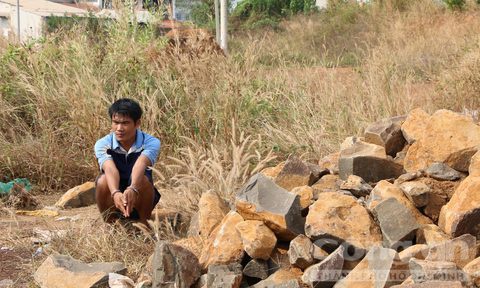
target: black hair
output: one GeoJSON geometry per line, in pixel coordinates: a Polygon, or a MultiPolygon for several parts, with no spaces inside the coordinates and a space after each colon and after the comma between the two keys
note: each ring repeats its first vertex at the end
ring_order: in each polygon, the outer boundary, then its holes
{"type": "Polygon", "coordinates": [[[130,117],[135,122],[137,122],[141,117],[143,112],[139,104],[139,103],[134,100],[126,98],[123,98],[116,101],[109,107],[108,112],[111,119],[113,118],[113,116],[117,114],[130,117]]]}

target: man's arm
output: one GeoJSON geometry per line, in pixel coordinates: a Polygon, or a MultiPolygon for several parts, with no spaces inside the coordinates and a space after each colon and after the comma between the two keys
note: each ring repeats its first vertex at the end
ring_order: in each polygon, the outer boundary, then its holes
{"type": "Polygon", "coordinates": [[[110,193],[115,193],[111,196],[113,197],[113,201],[116,207],[127,217],[127,214],[125,208],[125,199],[122,193],[117,193],[114,191],[120,191],[119,188],[120,176],[118,170],[115,165],[114,161],[108,158],[103,164],[102,168],[105,174],[105,175],[110,193]]]}
{"type": "Polygon", "coordinates": [[[144,155],[140,155],[136,161],[132,169],[131,178],[131,183],[129,187],[125,190],[124,195],[124,200],[126,203],[126,216],[129,217],[130,213],[135,205],[138,196],[137,193],[145,193],[145,191],[138,190],[143,177],[144,177],[146,168],[152,164],[148,157],[144,155]]]}

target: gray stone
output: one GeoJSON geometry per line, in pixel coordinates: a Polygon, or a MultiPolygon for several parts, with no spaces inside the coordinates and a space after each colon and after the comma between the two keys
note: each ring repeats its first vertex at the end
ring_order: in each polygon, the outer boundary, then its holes
{"type": "Polygon", "coordinates": [[[171,287],[179,288],[183,287],[187,288],[194,284],[201,275],[201,270],[198,259],[193,253],[179,246],[164,242],[159,242],[156,247],[153,258],[152,265],[153,270],[152,285],[153,288],[160,287],[164,288],[171,287]]]}
{"type": "Polygon", "coordinates": [[[388,198],[377,205],[372,211],[378,221],[383,237],[383,242],[385,247],[396,249],[401,245],[401,246],[405,245],[412,246],[416,231],[420,226],[408,208],[403,205],[395,198],[388,198]]]}
{"type": "Polygon", "coordinates": [[[40,266],[35,273],[34,278],[37,283],[40,287],[56,288],[65,287],[71,287],[71,283],[75,283],[75,287],[82,288],[86,288],[95,287],[108,284],[108,274],[111,273],[125,274],[127,270],[125,266],[119,262],[97,263],[85,263],[65,255],[50,255],[40,266]]]}
{"type": "Polygon", "coordinates": [[[369,183],[376,182],[386,179],[396,178],[405,172],[402,165],[397,163],[390,159],[367,156],[341,156],[339,163],[339,174],[341,179],[347,179],[349,175],[355,175],[359,176],[369,183]]]}
{"type": "Polygon", "coordinates": [[[446,164],[437,162],[436,162],[432,164],[424,171],[426,175],[437,180],[448,181],[454,181],[460,179],[463,175],[463,174],[451,168],[446,164]]]}
{"type": "Polygon", "coordinates": [[[444,281],[459,281],[463,283],[467,283],[467,275],[461,270],[457,268],[456,264],[452,262],[442,261],[433,261],[421,260],[413,258],[409,262],[409,266],[413,281],[416,283],[421,283],[429,281],[437,280],[444,281]]]}
{"type": "Polygon", "coordinates": [[[307,284],[311,287],[320,288],[329,288],[333,286],[340,278],[344,261],[344,246],[339,246],[337,249],[321,262],[312,266],[308,267],[305,271],[302,277],[302,281],[307,284]]]}
{"type": "Polygon", "coordinates": [[[268,265],[267,261],[262,260],[258,259],[252,259],[252,260],[248,262],[245,266],[243,270],[243,275],[249,277],[263,280],[267,278],[268,276],[268,265]]]}
{"type": "Polygon", "coordinates": [[[425,184],[421,182],[413,181],[411,182],[405,182],[400,185],[400,187],[409,200],[418,208],[423,207],[427,205],[429,201],[429,196],[430,188],[425,184]]]}
{"type": "Polygon", "coordinates": [[[444,242],[436,245],[430,248],[429,252],[425,260],[434,261],[442,261],[453,262],[461,268],[470,262],[475,259],[477,252],[476,237],[469,234],[465,234],[458,237],[444,242]]]}
{"type": "Polygon", "coordinates": [[[400,151],[402,150],[406,143],[406,141],[402,134],[401,127],[402,123],[406,120],[406,116],[402,116],[383,120],[374,123],[367,127],[364,135],[365,141],[371,143],[379,145],[384,147],[387,154],[393,157],[400,151]]]}
{"type": "Polygon", "coordinates": [[[304,234],[304,228],[305,218],[302,217],[300,201],[298,196],[285,190],[274,183],[269,179],[261,174],[256,174],[250,178],[248,182],[238,193],[236,199],[236,209],[239,214],[243,216],[245,220],[261,220],[276,234],[277,238],[284,240],[291,240],[299,234],[304,234]]]}
{"type": "Polygon", "coordinates": [[[291,264],[300,268],[305,269],[314,263],[313,253],[314,249],[314,245],[307,236],[301,234],[294,239],[290,242],[289,251],[288,249],[289,260],[291,264]]]}
{"type": "Polygon", "coordinates": [[[365,197],[369,195],[373,188],[360,177],[355,175],[349,175],[346,181],[344,182],[340,185],[340,189],[345,190],[350,192],[356,197],[365,197]]]}
{"type": "Polygon", "coordinates": [[[238,263],[234,263],[227,265],[212,265],[208,267],[207,282],[207,288],[239,288],[243,277],[242,276],[242,266],[238,263]]]}

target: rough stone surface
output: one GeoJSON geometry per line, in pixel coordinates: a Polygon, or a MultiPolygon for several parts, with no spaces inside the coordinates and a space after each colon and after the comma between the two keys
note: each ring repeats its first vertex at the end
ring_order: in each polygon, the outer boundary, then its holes
{"type": "Polygon", "coordinates": [[[404,163],[406,172],[412,172],[429,167],[432,163],[437,162],[445,163],[452,167],[456,167],[459,163],[463,163],[469,155],[467,152],[460,156],[459,151],[465,151],[469,148],[477,146],[480,141],[480,126],[476,125],[469,117],[446,110],[438,110],[426,121],[424,132],[420,138],[409,147],[404,163]],[[458,155],[455,159],[452,155],[458,155]]]}
{"type": "Polygon", "coordinates": [[[215,265],[209,266],[207,275],[206,286],[209,288],[239,288],[242,280],[242,266],[237,263],[233,263],[228,265],[215,265]]]}
{"type": "Polygon", "coordinates": [[[326,175],[321,178],[313,185],[311,186],[313,190],[313,200],[317,200],[319,196],[319,194],[327,192],[334,192],[339,190],[342,181],[339,177],[338,175],[326,175]]]}
{"type": "Polygon", "coordinates": [[[257,259],[252,259],[252,260],[248,262],[245,266],[243,270],[243,274],[248,277],[264,280],[268,277],[268,264],[266,261],[257,259]]]}
{"type": "Polygon", "coordinates": [[[409,266],[413,281],[416,283],[421,283],[429,281],[437,280],[444,281],[454,281],[467,282],[467,276],[462,270],[458,269],[455,263],[446,261],[433,261],[421,260],[413,258],[409,262],[409,266]]]}
{"type": "Polygon", "coordinates": [[[313,202],[313,188],[309,186],[301,186],[293,189],[291,192],[292,193],[299,196],[300,204],[302,210],[308,208],[313,202]]]}
{"type": "Polygon", "coordinates": [[[302,269],[305,269],[314,263],[313,253],[314,249],[314,245],[307,236],[301,234],[291,241],[288,252],[289,260],[291,264],[302,269]]]}
{"type": "Polygon", "coordinates": [[[240,262],[244,254],[242,240],[236,229],[236,225],[245,220],[237,213],[231,210],[224,218],[207,240],[200,258],[200,264],[203,270],[206,270],[210,265],[223,264],[229,264],[237,262],[240,262]]]}
{"type": "Polygon", "coordinates": [[[35,282],[41,287],[56,288],[88,288],[108,284],[108,274],[111,273],[126,274],[126,268],[121,262],[97,263],[85,263],[65,255],[50,255],[40,266],[36,271],[34,275],[35,282]]]}
{"type": "Polygon", "coordinates": [[[329,253],[320,247],[314,244],[313,251],[313,258],[318,261],[321,261],[328,257],[329,253]]]}
{"type": "Polygon", "coordinates": [[[393,157],[400,151],[402,150],[406,142],[401,130],[401,126],[406,117],[400,117],[393,118],[381,120],[374,123],[367,127],[365,131],[364,136],[366,142],[382,146],[384,147],[387,154],[393,157]]]}
{"type": "Polygon", "coordinates": [[[341,179],[347,179],[349,175],[355,175],[359,176],[369,183],[387,179],[396,178],[405,172],[402,165],[397,163],[390,159],[361,155],[352,156],[351,154],[347,156],[341,156],[339,162],[339,174],[341,179]]]}
{"type": "Polygon", "coordinates": [[[401,184],[399,186],[402,190],[408,199],[418,208],[423,207],[427,205],[429,201],[429,196],[430,188],[425,184],[421,182],[415,181],[411,181],[413,182],[405,182],[401,184]]]}
{"type": "Polygon", "coordinates": [[[413,144],[413,143],[424,135],[426,123],[430,116],[427,112],[419,108],[413,110],[408,114],[406,119],[404,123],[402,124],[401,129],[404,137],[409,144],[413,144]]]}
{"type": "Polygon", "coordinates": [[[215,192],[209,191],[204,193],[203,193],[199,201],[198,206],[199,208],[195,228],[190,227],[189,232],[189,236],[200,236],[204,239],[208,238],[213,230],[219,225],[229,210],[227,205],[215,192]]]}
{"type": "Polygon", "coordinates": [[[274,272],[291,267],[290,260],[289,262],[288,249],[289,247],[284,245],[283,243],[279,243],[272,253],[270,259],[266,262],[268,262],[269,272],[273,274],[274,272]]]}
{"type": "Polygon", "coordinates": [[[434,261],[442,261],[453,262],[461,268],[463,267],[474,259],[475,259],[477,253],[476,238],[469,234],[465,234],[458,237],[444,242],[436,245],[432,247],[430,247],[429,252],[425,260],[434,261]]]}
{"type": "Polygon", "coordinates": [[[423,213],[435,222],[438,222],[440,212],[443,206],[450,200],[459,184],[462,182],[458,181],[441,181],[433,179],[434,178],[425,177],[417,180],[426,184],[430,188],[429,199],[428,203],[423,209],[423,213]]]}
{"type": "Polygon", "coordinates": [[[61,208],[77,208],[92,205],[96,203],[95,196],[95,182],[87,182],[83,184],[75,187],[67,191],[54,205],[61,208]]]}
{"type": "Polygon", "coordinates": [[[202,237],[199,236],[195,237],[189,237],[180,239],[173,242],[171,243],[177,246],[179,246],[189,251],[195,255],[198,259],[202,256],[201,255],[203,249],[204,241],[205,241],[202,237]]]}
{"type": "Polygon", "coordinates": [[[402,262],[408,263],[408,261],[412,258],[420,259],[423,260],[427,257],[429,250],[429,246],[425,244],[417,244],[411,246],[400,252],[399,253],[399,257],[402,262]]]}
{"type": "Polygon", "coordinates": [[[346,181],[344,182],[340,185],[340,189],[345,190],[350,192],[356,197],[364,197],[368,196],[373,188],[360,177],[355,175],[349,175],[346,181]]]}
{"type": "Polygon", "coordinates": [[[441,210],[438,223],[438,226],[448,234],[453,237],[468,233],[480,238],[480,192],[480,177],[474,177],[470,176],[461,182],[450,200],[441,210]]]}
{"type": "Polygon", "coordinates": [[[272,167],[268,167],[264,169],[259,173],[263,174],[266,177],[273,181],[275,180],[275,179],[282,170],[285,165],[285,162],[282,162],[277,165],[278,166],[272,167]]]}
{"type": "Polygon", "coordinates": [[[437,162],[434,162],[436,163],[432,163],[425,171],[425,174],[429,177],[442,181],[442,180],[449,181],[454,181],[460,179],[463,175],[459,172],[451,168],[446,164],[437,162]]]}
{"type": "Polygon", "coordinates": [[[468,275],[473,283],[478,287],[480,287],[480,257],[478,257],[471,261],[463,267],[463,271],[468,275]]]}
{"type": "Polygon", "coordinates": [[[444,233],[437,225],[433,224],[426,224],[428,225],[423,225],[417,230],[416,237],[416,243],[419,244],[426,244],[431,246],[437,244],[442,243],[451,239],[451,237],[444,233]]]}
{"type": "Polygon", "coordinates": [[[414,284],[405,284],[392,286],[391,288],[462,288],[464,287],[461,282],[457,281],[428,281],[426,282],[414,284]]]}
{"type": "Polygon", "coordinates": [[[372,246],[380,244],[382,239],[380,230],[366,209],[358,203],[354,197],[344,195],[340,193],[333,192],[320,194],[319,198],[311,207],[306,219],[305,230],[306,235],[313,240],[322,239],[330,239],[336,242],[336,246],[345,241],[349,243],[358,249],[367,250],[372,246]]]}
{"type": "Polygon", "coordinates": [[[449,155],[445,161],[445,164],[453,169],[457,171],[464,172],[468,172],[468,171],[471,161],[472,156],[479,150],[478,146],[474,147],[470,147],[460,150],[449,155]]]}
{"type": "Polygon", "coordinates": [[[394,184],[396,185],[400,185],[405,182],[410,181],[412,181],[418,179],[418,178],[423,176],[423,172],[421,171],[417,171],[415,172],[411,172],[400,175],[397,179],[396,178],[394,184]]]}
{"type": "Polygon", "coordinates": [[[318,164],[321,169],[326,169],[330,171],[330,174],[338,174],[339,171],[338,166],[338,162],[340,154],[340,152],[336,152],[326,156],[319,160],[318,164]]]}
{"type": "Polygon", "coordinates": [[[480,176],[480,152],[478,152],[472,156],[470,165],[468,170],[469,176],[473,177],[480,176]]]}
{"type": "Polygon", "coordinates": [[[272,287],[279,288],[300,288],[299,278],[301,277],[301,271],[282,269],[277,271],[271,275],[266,279],[252,286],[252,288],[274,288],[272,287]]]}
{"type": "Polygon", "coordinates": [[[337,249],[321,262],[312,266],[308,267],[305,271],[302,277],[302,281],[307,284],[311,287],[320,288],[329,288],[333,286],[340,278],[341,272],[343,266],[344,260],[343,256],[344,252],[344,246],[339,246],[337,249]]]}
{"type": "Polygon", "coordinates": [[[296,157],[290,157],[286,162],[282,170],[275,179],[275,183],[279,186],[289,191],[296,187],[308,185],[311,185],[319,179],[317,178],[316,180],[313,172],[308,165],[298,158],[296,157]]]}
{"type": "Polygon", "coordinates": [[[404,194],[402,190],[397,186],[386,181],[380,181],[371,192],[370,197],[367,202],[367,207],[371,212],[377,204],[382,201],[391,198],[395,198],[406,207],[407,207],[414,216],[419,224],[431,224],[432,220],[422,214],[404,194]]]}
{"type": "Polygon", "coordinates": [[[381,247],[372,247],[363,260],[344,278],[334,285],[335,288],[355,288],[364,287],[366,288],[387,287],[392,285],[402,283],[400,282],[410,275],[400,275],[408,272],[404,270],[404,266],[400,266],[398,256],[395,250],[381,247]]]}
{"type": "Polygon", "coordinates": [[[262,221],[254,220],[248,220],[239,223],[235,226],[240,235],[243,244],[243,248],[247,254],[251,257],[255,259],[259,259],[268,260],[272,251],[276,245],[277,239],[275,235],[262,221]]]}
{"type": "Polygon", "coordinates": [[[259,220],[264,222],[275,234],[279,238],[283,240],[291,240],[299,234],[302,234],[305,220],[302,216],[300,202],[298,196],[283,189],[261,174],[255,174],[248,182],[238,193],[236,199],[236,211],[247,220],[259,220]]]}
{"type": "Polygon", "coordinates": [[[153,287],[179,287],[187,288],[194,284],[201,275],[201,271],[198,259],[193,253],[181,247],[164,242],[160,242],[156,246],[152,263],[153,273],[152,281],[153,287]]]}
{"type": "Polygon", "coordinates": [[[420,227],[415,218],[407,208],[395,198],[389,198],[379,203],[373,210],[373,212],[378,222],[382,232],[384,246],[390,248],[397,249],[398,246],[402,246],[408,243],[411,247],[415,236],[416,230],[420,227]]]}

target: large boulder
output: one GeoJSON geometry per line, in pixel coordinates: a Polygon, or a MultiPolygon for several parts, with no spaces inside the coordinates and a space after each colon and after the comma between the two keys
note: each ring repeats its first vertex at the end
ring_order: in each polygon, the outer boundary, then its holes
{"type": "Polygon", "coordinates": [[[474,123],[471,117],[463,115],[447,110],[437,110],[426,122],[424,132],[415,143],[412,144],[408,150],[404,163],[406,171],[411,172],[427,168],[434,162],[446,163],[449,167],[459,167],[468,160],[472,156],[470,148],[477,146],[480,142],[480,126],[474,123]]]}
{"type": "Polygon", "coordinates": [[[387,154],[393,157],[402,150],[406,142],[401,130],[401,126],[406,117],[404,116],[398,116],[400,117],[395,117],[378,121],[368,126],[365,131],[364,136],[366,142],[371,143],[382,146],[385,148],[387,154]]]}
{"type": "Polygon", "coordinates": [[[401,127],[402,133],[408,144],[412,144],[422,137],[424,134],[427,121],[431,116],[426,112],[420,108],[418,108],[413,110],[408,114],[406,119],[403,123],[401,127]]]}
{"type": "Polygon", "coordinates": [[[457,188],[454,194],[450,200],[441,210],[438,223],[439,227],[443,229],[447,234],[456,237],[466,233],[474,235],[478,238],[480,237],[480,216],[480,192],[480,177],[474,177],[470,176],[463,180],[457,188]]]}
{"type": "Polygon", "coordinates": [[[395,162],[391,159],[387,158],[384,148],[378,145],[364,142],[358,140],[351,146],[345,149],[341,150],[339,162],[339,174],[341,179],[346,180],[350,174],[359,176],[367,182],[377,182],[384,179],[396,178],[403,174],[404,170],[402,165],[395,162]]]}
{"type": "Polygon", "coordinates": [[[239,192],[236,197],[236,209],[239,214],[243,216],[245,220],[258,220],[262,221],[276,234],[277,238],[284,240],[291,240],[299,234],[302,234],[305,220],[302,216],[300,202],[298,196],[283,189],[261,174],[256,174],[250,178],[248,182],[239,192]]]}
{"type": "Polygon", "coordinates": [[[334,192],[339,190],[340,188],[341,183],[343,182],[338,175],[332,175],[328,174],[330,175],[326,175],[321,178],[313,185],[311,187],[313,190],[313,200],[317,200],[320,194],[328,192],[334,192]]]}
{"type": "Polygon", "coordinates": [[[109,273],[125,274],[127,270],[125,266],[120,262],[98,263],[85,263],[65,255],[49,255],[36,271],[34,275],[35,282],[41,287],[52,288],[84,288],[97,287],[103,285],[108,285],[108,277],[109,273]]]}
{"type": "Polygon", "coordinates": [[[345,195],[341,193],[333,192],[320,194],[319,198],[310,208],[306,221],[305,230],[306,235],[313,240],[324,239],[328,239],[333,241],[333,248],[335,248],[344,242],[348,243],[354,247],[363,251],[367,250],[372,246],[379,245],[382,240],[381,232],[377,225],[365,208],[358,203],[354,197],[345,195]]]}
{"type": "Polygon", "coordinates": [[[480,152],[477,152],[472,156],[470,165],[468,170],[469,176],[473,177],[480,176],[480,152]]]}
{"type": "Polygon", "coordinates": [[[309,267],[306,269],[302,277],[302,281],[307,284],[311,287],[320,288],[329,288],[333,286],[340,278],[342,269],[344,262],[344,246],[339,246],[336,250],[329,255],[329,256],[319,263],[309,267]]]}
{"type": "Polygon", "coordinates": [[[471,261],[463,267],[463,271],[468,275],[473,283],[478,287],[480,287],[480,257],[478,257],[471,261]]]}
{"type": "Polygon", "coordinates": [[[199,260],[203,270],[205,270],[211,265],[229,264],[239,262],[243,259],[244,253],[242,240],[235,227],[239,223],[245,221],[238,213],[231,211],[226,215],[222,221],[212,233],[206,242],[199,260]]]}
{"type": "Polygon", "coordinates": [[[268,260],[272,251],[276,245],[277,239],[275,235],[262,221],[254,220],[249,220],[238,223],[236,226],[236,228],[239,233],[243,243],[243,248],[245,251],[251,258],[258,259],[268,260]]]}
{"type": "Polygon", "coordinates": [[[360,287],[365,288],[388,287],[392,285],[400,283],[410,275],[405,269],[405,265],[401,263],[395,250],[381,247],[372,247],[363,260],[344,278],[335,284],[333,288],[356,288],[360,287]]]}
{"type": "Polygon", "coordinates": [[[96,203],[95,196],[95,182],[87,182],[83,184],[70,189],[64,194],[61,197],[54,205],[60,208],[77,208],[92,205],[96,203]]]}
{"type": "Polygon", "coordinates": [[[430,247],[429,252],[425,260],[434,261],[443,261],[454,262],[458,266],[462,268],[471,261],[475,259],[477,252],[476,238],[469,234],[465,234],[455,238],[438,244],[432,247],[430,247]]]}
{"type": "Polygon", "coordinates": [[[405,196],[403,191],[397,186],[386,181],[380,181],[375,187],[372,191],[369,198],[367,202],[367,207],[371,212],[378,203],[389,198],[394,198],[408,208],[419,224],[431,224],[432,220],[422,214],[406,196],[405,196]]]}
{"type": "Polygon", "coordinates": [[[412,214],[404,205],[394,198],[388,198],[377,205],[373,210],[373,212],[379,224],[383,237],[383,243],[384,247],[396,249],[400,246],[405,247],[412,246],[416,231],[420,226],[412,214]]]}
{"type": "Polygon", "coordinates": [[[224,200],[219,197],[214,191],[209,191],[202,194],[198,204],[198,217],[197,221],[198,225],[197,233],[193,233],[192,237],[193,236],[200,236],[204,239],[208,238],[213,230],[219,225],[225,216],[229,211],[228,207],[224,200]]]}
{"type": "Polygon", "coordinates": [[[165,242],[159,242],[156,246],[152,263],[153,272],[152,283],[152,287],[177,288],[188,288],[195,283],[201,274],[201,271],[198,259],[193,253],[179,246],[170,244],[165,242]]]}

